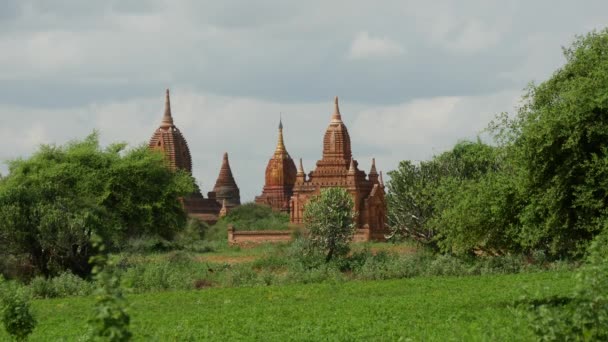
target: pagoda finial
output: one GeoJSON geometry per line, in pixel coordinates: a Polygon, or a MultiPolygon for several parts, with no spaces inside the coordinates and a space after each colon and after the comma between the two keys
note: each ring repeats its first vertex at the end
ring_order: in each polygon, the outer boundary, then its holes
{"type": "Polygon", "coordinates": [[[286,149],[284,143],[283,134],[283,130],[282,119],[280,119],[279,127],[279,131],[277,145],[275,151],[275,155],[278,154],[282,155],[286,153],[286,149]]]}
{"type": "Polygon", "coordinates": [[[377,172],[375,162],[375,158],[372,158],[372,163],[370,171],[370,173],[368,174],[373,175],[377,174],[377,172]]]}
{"type": "Polygon", "coordinates": [[[339,112],[338,96],[336,96],[334,102],[335,102],[334,107],[334,112],[332,115],[332,122],[342,122],[340,111],[339,112]]]}
{"type": "Polygon", "coordinates": [[[283,129],[282,118],[282,114],[280,111],[280,116],[279,129],[281,130],[283,129]]]}
{"type": "Polygon", "coordinates": [[[379,174],[380,184],[382,186],[384,186],[382,171],[381,170],[379,174]]]}
{"type": "Polygon", "coordinates": [[[351,158],[350,164],[348,172],[348,175],[355,175],[356,173],[356,169],[355,165],[354,160],[355,159],[351,158]]]}
{"type": "Polygon", "coordinates": [[[170,93],[169,89],[166,89],[165,107],[164,114],[161,124],[161,127],[169,127],[173,125],[173,120],[171,111],[170,100],[170,93]]]}
{"type": "Polygon", "coordinates": [[[297,175],[305,175],[304,169],[303,167],[302,158],[299,159],[299,164],[297,172],[297,175]]]}

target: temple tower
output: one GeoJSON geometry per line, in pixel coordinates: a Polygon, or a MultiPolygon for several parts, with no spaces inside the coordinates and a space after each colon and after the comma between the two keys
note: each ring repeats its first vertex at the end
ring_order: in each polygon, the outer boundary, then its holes
{"type": "Polygon", "coordinates": [[[350,137],[339,109],[338,98],[336,97],[334,103],[334,110],[328,127],[324,135],[322,159],[317,161],[315,169],[309,173],[307,180],[301,164],[297,173],[290,205],[290,223],[302,224],[304,207],[310,197],[319,194],[322,188],[335,187],[345,188],[353,196],[354,208],[357,214],[356,225],[361,236],[365,236],[365,239],[383,240],[387,232],[386,225],[386,207],[384,185],[378,180],[379,176],[376,170],[375,160],[372,160],[372,167],[368,178],[365,172],[358,169],[358,162],[352,158],[351,143],[350,137]]]}
{"type": "Polygon", "coordinates": [[[240,205],[240,191],[234,179],[230,166],[227,153],[224,153],[222,163],[219,174],[214,187],[213,192],[215,193],[216,199],[220,202],[226,201],[226,206],[228,210],[236,206],[240,205]]]}
{"type": "Polygon", "coordinates": [[[293,187],[295,183],[297,171],[294,162],[287,151],[284,144],[282,119],[279,123],[278,139],[276,148],[273,155],[268,162],[265,174],[265,183],[262,194],[254,199],[257,204],[265,204],[270,206],[274,210],[288,213],[290,209],[289,201],[293,193],[293,187]]]}
{"type": "Polygon", "coordinates": [[[171,111],[169,89],[167,89],[165,96],[165,105],[164,114],[159,128],[154,132],[149,144],[149,148],[163,151],[170,166],[173,170],[180,169],[184,170],[191,174],[192,172],[192,162],[189,147],[184,137],[178,128],[174,124],[171,111]]]}
{"type": "MultiPolygon", "coordinates": [[[[179,129],[175,126],[171,110],[169,89],[167,89],[165,96],[165,107],[163,117],[160,125],[153,134],[149,142],[149,148],[155,150],[159,150],[163,152],[167,162],[171,169],[175,170],[180,169],[192,174],[192,161],[190,151],[187,142],[179,129]]],[[[217,216],[221,207],[219,203],[212,198],[205,199],[197,187],[194,193],[181,199],[185,210],[189,216],[195,217],[209,223],[213,223],[217,220],[217,216]]]]}

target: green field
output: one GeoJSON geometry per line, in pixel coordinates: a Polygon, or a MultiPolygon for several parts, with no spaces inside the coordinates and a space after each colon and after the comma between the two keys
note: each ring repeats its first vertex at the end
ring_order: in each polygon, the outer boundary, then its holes
{"type": "MultiPolygon", "coordinates": [[[[460,277],[422,277],[409,279],[380,281],[357,281],[303,285],[240,288],[213,288],[197,291],[160,292],[128,296],[135,340],[146,341],[154,340],[167,341],[210,340],[224,341],[241,340],[287,341],[292,340],[418,340],[508,341],[533,340],[525,318],[511,305],[523,295],[569,295],[574,282],[572,272],[542,272],[525,274],[460,277]]],[[[33,301],[33,310],[40,323],[30,340],[39,341],[78,340],[86,334],[86,320],[93,307],[93,297],[74,298],[33,301]]],[[[2,330],[0,340],[6,340],[7,336],[2,330]]]]}

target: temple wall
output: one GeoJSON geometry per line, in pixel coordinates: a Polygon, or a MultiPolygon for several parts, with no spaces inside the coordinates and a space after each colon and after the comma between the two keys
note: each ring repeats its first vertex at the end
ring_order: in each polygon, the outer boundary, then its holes
{"type": "MultiPolygon", "coordinates": [[[[251,245],[265,243],[282,243],[291,241],[294,235],[292,230],[275,230],[245,231],[236,231],[233,226],[228,225],[227,236],[229,245],[251,245]]],[[[353,237],[353,242],[382,241],[386,241],[385,236],[385,232],[373,232],[366,228],[358,228],[353,237]]]]}

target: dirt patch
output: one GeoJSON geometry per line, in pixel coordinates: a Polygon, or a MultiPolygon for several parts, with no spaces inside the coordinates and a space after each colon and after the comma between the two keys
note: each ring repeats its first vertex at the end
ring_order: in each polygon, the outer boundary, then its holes
{"type": "Polygon", "coordinates": [[[202,256],[196,257],[196,261],[201,262],[221,263],[230,264],[234,264],[250,262],[254,261],[260,257],[258,256],[249,255],[241,256],[234,256],[212,255],[206,255],[202,256]]]}

